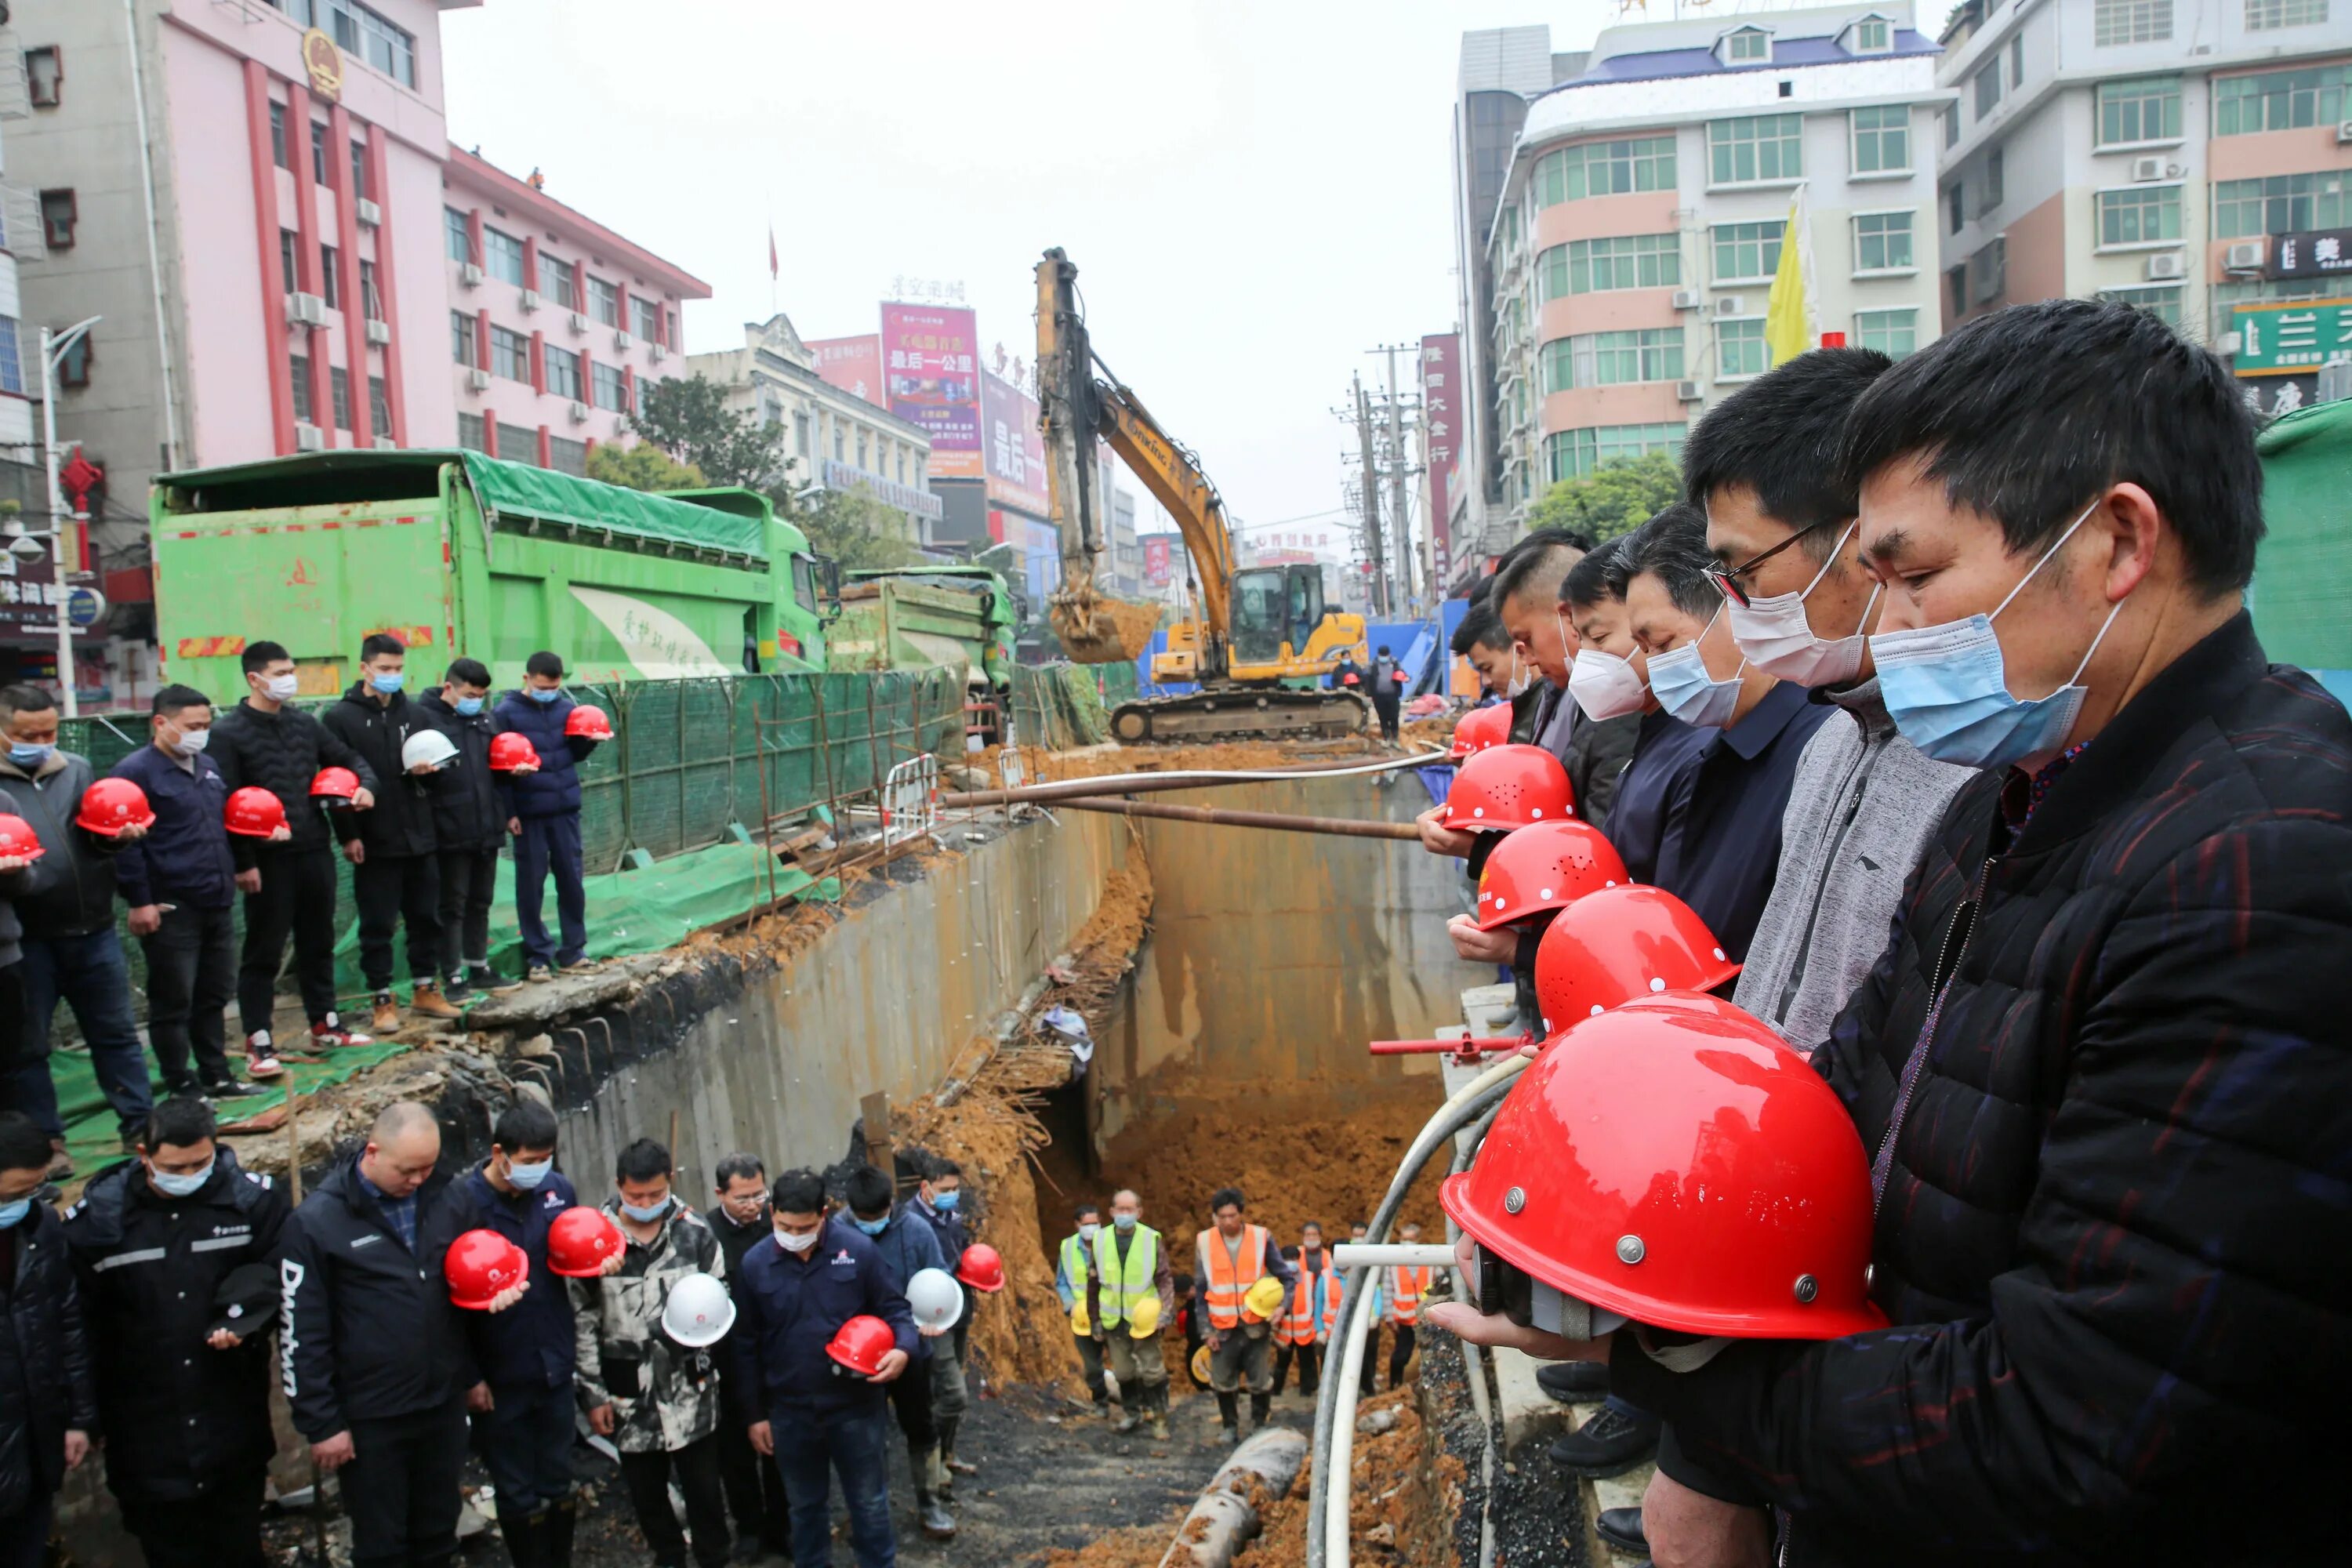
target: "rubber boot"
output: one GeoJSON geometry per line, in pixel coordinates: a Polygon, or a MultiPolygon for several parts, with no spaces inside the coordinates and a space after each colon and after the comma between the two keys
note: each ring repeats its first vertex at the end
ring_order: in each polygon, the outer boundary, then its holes
{"type": "Polygon", "coordinates": [[[957,1532],[956,1522],[934,1491],[919,1489],[916,1492],[919,1518],[922,1533],[929,1539],[943,1541],[953,1539],[957,1532]]]}
{"type": "Polygon", "coordinates": [[[944,1497],[950,1493],[953,1478],[946,1468],[939,1449],[935,1447],[927,1452],[926,1476],[929,1489],[944,1497]]]}
{"type": "Polygon", "coordinates": [[[956,1450],[956,1438],[962,1416],[956,1415],[939,1424],[940,1454],[943,1466],[950,1476],[977,1475],[977,1466],[959,1458],[956,1450]]]}
{"type": "Polygon", "coordinates": [[[1220,1410],[1222,1432],[1229,1441],[1239,1441],[1239,1396],[1237,1392],[1220,1392],[1215,1393],[1220,1410]]]}
{"type": "Polygon", "coordinates": [[[1262,1430],[1268,1425],[1272,1396],[1270,1393],[1253,1393],[1251,1401],[1252,1426],[1253,1431],[1262,1430]]]}
{"type": "Polygon", "coordinates": [[[542,1547],[545,1532],[543,1513],[536,1514],[499,1502],[496,1508],[497,1521],[514,1568],[543,1568],[546,1557],[542,1547]]]}
{"type": "Polygon", "coordinates": [[[540,1546],[541,1568],[572,1568],[573,1538],[577,1517],[575,1503],[569,1499],[550,1508],[541,1524],[540,1546]]]}
{"type": "Polygon", "coordinates": [[[1155,1439],[1165,1440],[1170,1436],[1168,1418],[1169,1386],[1165,1382],[1146,1391],[1146,1403],[1150,1413],[1151,1435],[1155,1439]]]}

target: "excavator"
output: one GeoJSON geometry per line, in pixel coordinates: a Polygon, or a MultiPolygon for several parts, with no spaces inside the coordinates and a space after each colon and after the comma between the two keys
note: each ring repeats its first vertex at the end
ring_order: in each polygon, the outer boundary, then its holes
{"type": "Polygon", "coordinates": [[[1098,664],[1133,661],[1149,647],[1160,609],[1100,594],[1095,577],[1105,542],[1100,501],[1093,493],[1096,442],[1107,443],[1176,521],[1189,556],[1191,598],[1199,613],[1170,626],[1167,650],[1153,658],[1150,678],[1158,684],[1197,683],[1195,693],[1122,703],[1111,715],[1111,732],[1121,743],[1345,736],[1365,728],[1370,707],[1359,691],[1284,684],[1330,675],[1346,651],[1365,654],[1364,618],[1326,608],[1320,567],[1311,564],[1239,569],[1223,500],[1191,451],[1169,435],[1093,350],[1076,291],[1076,268],[1057,247],[1036,266],[1036,363],[1052,521],[1060,538],[1061,584],[1048,600],[1048,619],[1073,662],[1098,664]]]}

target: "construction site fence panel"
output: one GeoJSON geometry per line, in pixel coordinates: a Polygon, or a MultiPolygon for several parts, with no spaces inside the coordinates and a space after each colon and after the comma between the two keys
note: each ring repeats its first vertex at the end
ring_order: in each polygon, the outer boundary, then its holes
{"type": "Polygon", "coordinates": [[[1102,684],[1111,678],[1097,672],[1124,670],[1131,681],[1131,666],[1084,666],[1058,662],[1050,665],[1015,667],[1012,684],[1017,737],[1022,744],[1063,751],[1103,743],[1109,740],[1108,710],[1133,694],[1132,689],[1107,700],[1102,684]]]}

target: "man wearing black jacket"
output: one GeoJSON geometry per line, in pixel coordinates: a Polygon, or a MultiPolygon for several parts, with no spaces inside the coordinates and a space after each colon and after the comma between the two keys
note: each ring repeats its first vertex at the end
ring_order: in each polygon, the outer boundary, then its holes
{"type": "Polygon", "coordinates": [[[271,1035],[276,979],[291,935],[297,980],[315,1050],[368,1044],[370,1037],[344,1029],[337,1014],[333,952],[338,872],[328,814],[310,792],[317,773],[327,765],[349,769],[361,780],[352,810],[371,810],[383,783],[369,761],[330,731],[311,713],[289,705],[299,688],[295,662],[280,644],[265,640],[249,643],[240,659],[248,690],[243,700],[215,717],[209,751],[228,789],[263,787],[279,798],[291,834],[282,844],[236,835],[231,839],[238,888],[244,892],[245,933],[237,981],[237,1004],[249,1050],[275,1051],[271,1035]]]}
{"type": "Polygon", "coordinates": [[[425,764],[412,768],[403,761],[404,746],[413,735],[439,726],[403,695],[404,647],[395,637],[376,632],[362,644],[362,677],[321,719],[327,731],[362,757],[385,785],[371,811],[349,813],[338,826],[353,875],[362,971],[373,998],[372,1027],[381,1036],[402,1026],[392,989],[394,927],[404,922],[415,1013],[429,1017],[453,1020],[462,1015],[441,995],[436,977],[440,957],[439,900],[434,796],[452,782],[425,764]]]}
{"type": "Polygon", "coordinates": [[[338,1164],[309,1193],[288,1228],[282,1272],[280,1366],[292,1419],[321,1472],[339,1473],[345,1510],[353,1523],[353,1568],[393,1568],[446,1563],[456,1555],[459,1473],[466,1447],[466,1342],[442,1271],[456,1210],[443,1202],[450,1178],[436,1173],[441,1135],[430,1111],[418,1102],[399,1100],[378,1114],[362,1151],[338,1164]]]}
{"type": "Polygon", "coordinates": [[[47,1137],[29,1118],[0,1111],[0,1568],[40,1568],[46,1558],[54,1497],[68,1472],[80,1465],[100,1428],[89,1350],[76,1282],[58,1218],[48,1206],[45,1186],[50,1154],[47,1137]]]}
{"type": "Polygon", "coordinates": [[[507,816],[497,776],[489,767],[490,740],[507,726],[487,709],[491,674],[478,660],[462,657],[449,665],[443,687],[423,693],[418,705],[453,740],[459,759],[433,797],[440,898],[441,973],[446,978],[446,995],[452,1004],[465,999],[478,984],[485,989],[505,990],[488,960],[488,925],[499,853],[506,840],[507,816]]]}
{"type": "MultiPolygon", "coordinates": [[[[1665,1417],[1682,1450],[1784,1510],[1784,1560],[1793,1564],[2329,1562],[2341,1555],[2342,1401],[2352,1386],[2352,1206],[2343,1196],[2343,1128],[2352,1121],[2352,1037],[2344,1030],[2339,972],[2352,932],[2352,720],[2305,671],[2268,663],[2242,605],[2263,523],[2252,421],[2225,367],[2150,315],[2116,304],[2055,299],[1986,315],[1885,372],[1859,397],[1845,431],[1843,467],[1860,489],[1860,549],[1886,597],[1872,652],[1893,722],[1927,757],[1980,770],[1944,816],[1898,904],[1892,942],[1811,1060],[1852,1114],[1876,1198],[1869,1290],[1892,1327],[1828,1342],[1734,1341],[1692,1371],[1669,1371],[1631,1333],[1574,1344],[1444,1307],[1447,1328],[1545,1353],[1608,1358],[1614,1385],[1665,1417]],[[2263,1478],[2251,1507],[2214,1508],[2203,1482],[2217,1474],[2263,1478]]],[[[1763,1562],[1766,1521],[1671,1478],[1652,1483],[1643,1522],[1660,1561],[1763,1562]]]]}
{"type": "Polygon", "coordinates": [[[269,1331],[276,1322],[283,1226],[291,1211],[284,1189],[266,1175],[242,1171],[232,1150],[216,1142],[214,1113],[202,1099],[166,1100],[150,1120],[141,1156],[101,1172],[63,1217],[95,1362],[98,1406],[106,1430],[106,1479],[151,1568],[261,1568],[259,1525],[266,1472],[276,1446],[268,1401],[269,1331]]]}
{"type": "MultiPolygon", "coordinates": [[[[749,1426],[765,1415],[756,1389],[733,1373],[730,1335],[710,1348],[729,1369],[720,1381],[721,1420],[718,1436],[720,1475],[736,1532],[739,1556],[751,1557],[754,1548],[765,1555],[790,1557],[790,1514],[779,1469],[751,1448],[749,1426]]],[[[715,1168],[715,1202],[705,1214],[725,1262],[725,1279],[740,1281],[747,1256],[756,1245],[774,1239],[763,1161],[756,1154],[740,1151],[722,1157],[715,1168]]]]}

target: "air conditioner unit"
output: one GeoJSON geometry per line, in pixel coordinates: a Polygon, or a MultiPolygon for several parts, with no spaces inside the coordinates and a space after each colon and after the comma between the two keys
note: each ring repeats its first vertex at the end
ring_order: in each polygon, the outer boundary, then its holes
{"type": "Polygon", "coordinates": [[[490,372],[480,368],[469,368],[466,373],[466,384],[468,390],[475,393],[486,393],[489,388],[491,381],[490,372]]]}
{"type": "Polygon", "coordinates": [[[2147,258],[2145,275],[2150,280],[2179,280],[2186,275],[2185,257],[2179,253],[2161,253],[2147,258]]]}
{"type": "Polygon", "coordinates": [[[627,331],[617,329],[613,333],[614,347],[618,351],[626,352],[635,347],[635,339],[627,331]]]}
{"type": "Polygon", "coordinates": [[[2352,119],[2338,123],[2336,129],[2336,141],[2338,145],[2352,144],[2352,119]]]}
{"type": "Polygon", "coordinates": [[[354,202],[354,214],[357,223],[370,226],[381,226],[383,220],[383,212],[380,205],[372,199],[362,197],[354,202]]]}
{"type": "Polygon", "coordinates": [[[478,264],[471,262],[463,262],[460,267],[460,281],[462,286],[468,289],[478,288],[483,281],[484,276],[482,268],[478,264]]]}
{"type": "Polygon", "coordinates": [[[327,308],[324,300],[319,295],[299,291],[287,296],[286,313],[289,325],[322,327],[326,324],[327,308]]]}
{"type": "Polygon", "coordinates": [[[1704,397],[1699,382],[1692,380],[1685,380],[1677,383],[1676,389],[1676,395],[1679,400],[1685,403],[1701,401],[1704,397]]]}
{"type": "Polygon", "coordinates": [[[1675,289],[1672,297],[1672,308],[1677,310],[1697,310],[1701,307],[1702,298],[1699,290],[1695,289],[1675,289]]]}
{"type": "Polygon", "coordinates": [[[1713,314],[1718,318],[1733,318],[1747,315],[1744,296],[1737,295],[1719,296],[1715,302],[1713,314]]]}
{"type": "Polygon", "coordinates": [[[2224,265],[2226,270],[2231,273],[2258,272],[2263,268],[2266,258],[2267,241],[2263,239],[2231,242],[2226,248],[2224,265]]]}
{"type": "Polygon", "coordinates": [[[576,335],[584,335],[589,330],[589,319],[583,312],[573,311],[569,314],[569,329],[576,335]]]}
{"type": "Polygon", "coordinates": [[[659,363],[666,358],[667,351],[664,345],[658,342],[653,342],[648,343],[648,356],[655,363],[659,363]]]}
{"type": "Polygon", "coordinates": [[[2131,179],[2136,182],[2149,182],[2164,179],[2166,173],[2166,161],[2160,156],[2136,157],[2131,163],[2131,179]]]}
{"type": "Polygon", "coordinates": [[[590,413],[588,405],[583,402],[574,400],[569,404],[569,417],[573,424],[584,424],[588,420],[590,413]]]}
{"type": "Polygon", "coordinates": [[[373,448],[379,450],[397,450],[397,444],[392,437],[380,436],[372,442],[373,448]]]}
{"type": "Polygon", "coordinates": [[[527,312],[537,310],[541,301],[541,297],[537,289],[526,288],[520,291],[520,309],[527,312]]]}
{"type": "Polygon", "coordinates": [[[365,324],[366,340],[371,345],[388,346],[393,339],[389,322],[370,318],[365,324]]]}
{"type": "Polygon", "coordinates": [[[296,427],[296,443],[298,451],[308,452],[324,450],[326,444],[324,431],[320,427],[307,422],[298,422],[296,427]]]}

